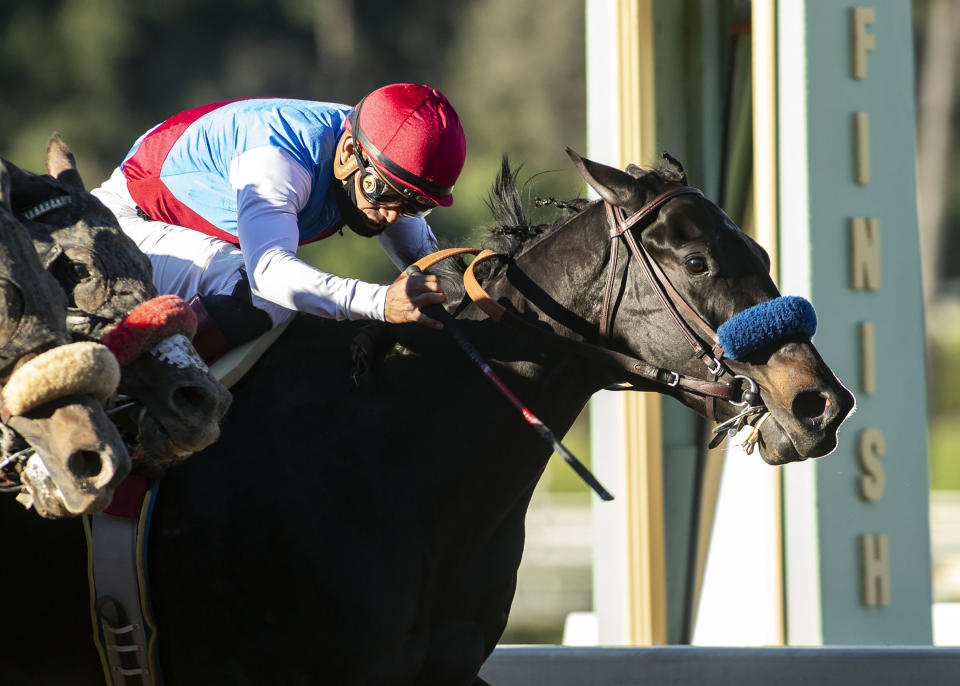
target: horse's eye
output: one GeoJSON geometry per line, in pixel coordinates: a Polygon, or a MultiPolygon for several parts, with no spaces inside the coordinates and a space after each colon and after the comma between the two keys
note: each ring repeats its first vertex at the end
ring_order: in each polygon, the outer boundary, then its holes
{"type": "Polygon", "coordinates": [[[89,278],[90,274],[88,268],[84,264],[76,262],[71,262],[71,269],[74,276],[78,280],[83,280],[89,278]]]}
{"type": "Polygon", "coordinates": [[[684,265],[689,274],[700,274],[707,271],[707,262],[703,257],[695,256],[687,259],[684,264],[684,265]]]}

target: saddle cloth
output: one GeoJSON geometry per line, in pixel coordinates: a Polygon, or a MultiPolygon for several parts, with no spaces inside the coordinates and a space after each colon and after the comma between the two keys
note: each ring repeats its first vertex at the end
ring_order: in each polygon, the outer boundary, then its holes
{"type": "MultiPolygon", "coordinates": [[[[149,590],[147,583],[147,545],[150,514],[159,483],[132,474],[119,487],[110,506],[105,511],[83,518],[87,542],[91,616],[94,641],[99,652],[107,686],[158,686],[162,684],[157,655],[157,637],[151,612],[149,590]]],[[[284,331],[290,320],[229,352],[210,367],[211,374],[228,388],[237,383],[284,331]]]]}

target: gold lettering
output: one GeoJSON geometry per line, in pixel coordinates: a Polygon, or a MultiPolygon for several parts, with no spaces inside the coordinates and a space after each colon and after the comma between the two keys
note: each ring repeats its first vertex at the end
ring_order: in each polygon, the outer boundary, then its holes
{"type": "Polygon", "coordinates": [[[854,289],[877,290],[881,285],[879,221],[875,218],[853,217],[849,219],[850,245],[850,287],[854,289]]]}
{"type": "Polygon", "coordinates": [[[863,605],[870,607],[889,606],[891,598],[888,541],[886,535],[880,534],[860,536],[862,599],[863,605]]]}
{"type": "Polygon", "coordinates": [[[875,22],[875,12],[873,8],[867,7],[856,7],[851,9],[852,47],[852,78],[860,80],[865,79],[867,75],[867,53],[876,47],[875,36],[867,32],[867,27],[875,22]]]}
{"type": "Polygon", "coordinates": [[[859,331],[860,353],[860,389],[865,394],[875,393],[877,380],[876,373],[875,340],[875,329],[872,322],[860,322],[858,327],[859,331]]]}
{"type": "Polygon", "coordinates": [[[854,165],[854,180],[861,185],[869,183],[870,179],[870,158],[869,135],[869,116],[867,112],[853,112],[854,165]]]}
{"type": "Polygon", "coordinates": [[[885,442],[882,432],[875,428],[869,428],[862,431],[859,438],[858,453],[859,460],[863,473],[859,480],[859,489],[861,497],[865,500],[873,502],[880,500],[884,496],[885,486],[885,472],[879,458],[885,451],[885,442]]]}

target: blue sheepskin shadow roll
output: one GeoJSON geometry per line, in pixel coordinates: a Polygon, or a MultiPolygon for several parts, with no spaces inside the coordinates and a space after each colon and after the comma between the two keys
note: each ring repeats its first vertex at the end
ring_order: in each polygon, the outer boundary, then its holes
{"type": "Polygon", "coordinates": [[[795,336],[812,337],[817,329],[817,318],[812,304],[803,297],[793,296],[783,296],[751,307],[732,317],[719,327],[717,335],[727,357],[734,359],[739,359],[758,349],[778,342],[788,337],[795,336]]]}

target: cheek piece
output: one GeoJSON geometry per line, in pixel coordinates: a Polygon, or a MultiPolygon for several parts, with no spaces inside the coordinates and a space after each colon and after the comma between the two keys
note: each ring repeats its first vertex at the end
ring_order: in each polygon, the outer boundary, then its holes
{"type": "Polygon", "coordinates": [[[816,331],[817,325],[817,318],[812,304],[804,298],[796,296],[785,296],[761,303],[745,310],[732,317],[717,329],[717,335],[727,357],[734,359],[739,359],[760,348],[774,344],[786,338],[796,336],[811,338],[816,331]]]}

